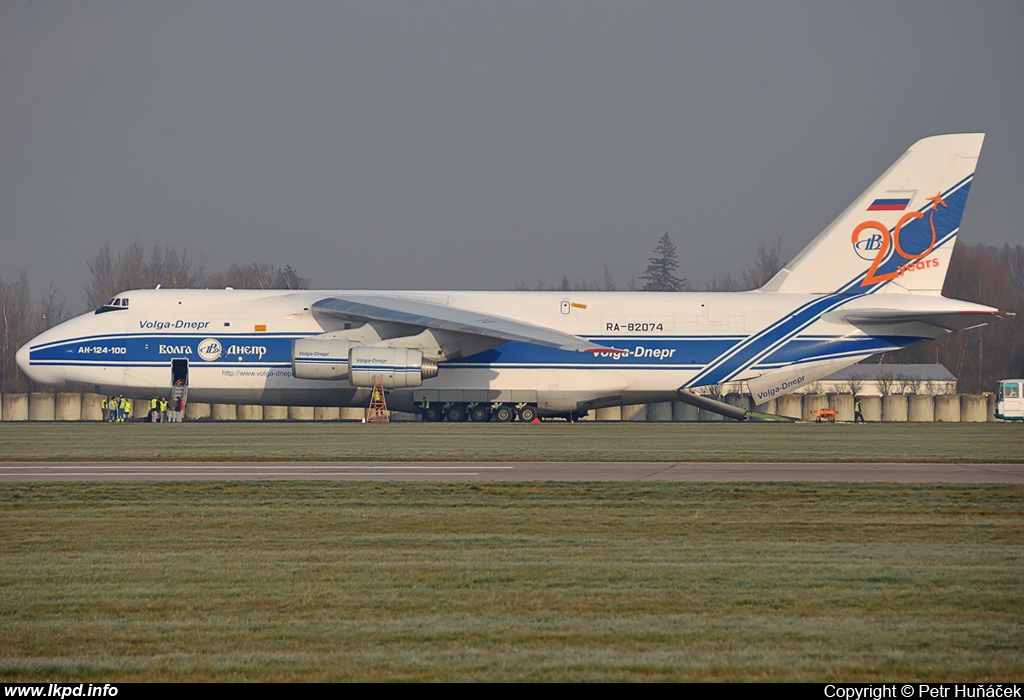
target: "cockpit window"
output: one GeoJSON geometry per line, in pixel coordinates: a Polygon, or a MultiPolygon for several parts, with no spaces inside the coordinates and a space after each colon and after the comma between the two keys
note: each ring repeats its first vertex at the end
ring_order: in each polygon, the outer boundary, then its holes
{"type": "Polygon", "coordinates": [[[128,298],[114,297],[97,309],[94,314],[98,314],[112,311],[116,311],[128,308],[129,304],[128,298]]]}

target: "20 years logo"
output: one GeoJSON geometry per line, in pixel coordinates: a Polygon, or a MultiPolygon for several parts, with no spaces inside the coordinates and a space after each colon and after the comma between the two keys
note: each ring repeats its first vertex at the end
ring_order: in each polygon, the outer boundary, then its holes
{"type": "Polygon", "coordinates": [[[924,213],[915,211],[904,214],[898,221],[891,234],[887,226],[876,220],[865,221],[857,226],[853,231],[851,239],[855,253],[864,260],[873,260],[860,286],[865,287],[895,279],[909,269],[915,269],[911,264],[897,266],[896,270],[884,273],[878,273],[878,268],[885,262],[891,248],[906,261],[911,262],[917,261],[931,254],[934,249],[937,237],[934,221],[934,213],[938,206],[947,206],[940,193],[927,199],[933,203],[928,210],[931,230],[931,237],[929,246],[921,253],[908,253],[901,246],[900,235],[903,227],[912,220],[924,218],[924,213]]]}

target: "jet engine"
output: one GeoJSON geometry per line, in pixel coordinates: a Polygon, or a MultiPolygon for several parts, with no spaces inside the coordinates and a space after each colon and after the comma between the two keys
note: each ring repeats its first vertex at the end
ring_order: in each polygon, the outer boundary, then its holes
{"type": "Polygon", "coordinates": [[[334,380],[347,378],[349,373],[349,352],[353,342],[346,340],[314,338],[304,338],[293,341],[292,348],[292,373],[296,378],[305,379],[334,380]]]}
{"type": "Polygon", "coordinates": [[[408,388],[420,386],[424,380],[438,375],[438,362],[425,358],[420,350],[396,347],[355,346],[348,340],[316,338],[295,339],[292,349],[292,370],[295,377],[303,379],[334,380],[348,378],[352,385],[358,387],[372,387],[378,377],[385,388],[408,388]]]}
{"type": "Polygon", "coordinates": [[[422,352],[413,349],[361,346],[352,348],[349,352],[349,378],[351,385],[359,387],[372,387],[378,379],[385,388],[403,388],[420,386],[423,380],[438,376],[438,363],[424,358],[422,352]]]}

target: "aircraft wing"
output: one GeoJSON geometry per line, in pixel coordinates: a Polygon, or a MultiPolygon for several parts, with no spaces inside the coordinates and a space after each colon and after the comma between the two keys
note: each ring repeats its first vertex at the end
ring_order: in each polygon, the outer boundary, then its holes
{"type": "Polygon", "coordinates": [[[312,310],[346,320],[359,322],[372,321],[388,322],[474,335],[505,341],[516,341],[551,348],[581,352],[620,352],[615,349],[593,343],[581,337],[536,325],[499,316],[444,305],[426,301],[385,296],[361,295],[330,296],[314,303],[312,310]]]}
{"type": "Polygon", "coordinates": [[[893,325],[915,323],[921,323],[950,331],[956,331],[987,324],[995,319],[1015,314],[995,309],[954,311],[946,310],[909,310],[905,311],[889,309],[857,309],[842,313],[843,320],[855,325],[893,325]]]}

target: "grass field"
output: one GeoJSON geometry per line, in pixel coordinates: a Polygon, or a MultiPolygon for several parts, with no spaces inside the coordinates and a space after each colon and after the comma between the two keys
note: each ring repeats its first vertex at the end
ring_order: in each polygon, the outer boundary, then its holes
{"type": "Polygon", "coordinates": [[[5,484],[0,487],[0,675],[6,680],[909,680],[1019,680],[1024,672],[1024,486],[978,486],[626,484],[621,483],[481,485],[255,482],[186,484],[5,484]]]}
{"type": "Polygon", "coordinates": [[[16,423],[0,422],[0,461],[479,461],[508,461],[827,462],[1024,462],[1024,425],[1007,423],[957,424],[886,423],[859,424],[703,423],[576,423],[552,422],[539,425],[501,424],[445,424],[396,423],[385,425],[331,422],[285,422],[152,424],[60,423],[16,423]]]}

